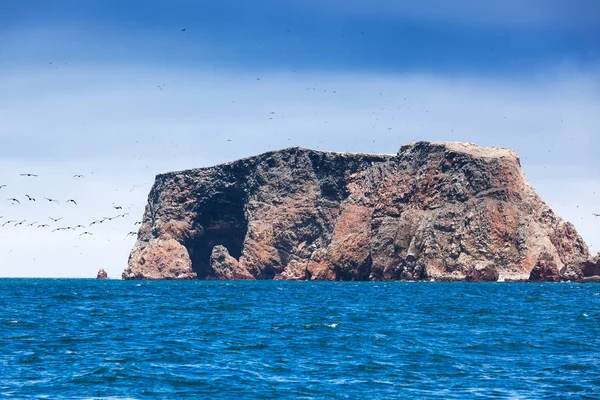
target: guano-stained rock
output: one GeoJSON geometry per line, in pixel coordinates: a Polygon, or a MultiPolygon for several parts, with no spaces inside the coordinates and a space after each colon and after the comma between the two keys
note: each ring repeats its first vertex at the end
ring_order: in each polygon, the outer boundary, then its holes
{"type": "Polygon", "coordinates": [[[518,157],[512,150],[461,143],[441,143],[419,142],[402,147],[396,155],[377,155],[323,152],[298,148],[280,150],[212,167],[163,174],[158,176],[151,191],[138,237],[123,275],[124,279],[283,279],[336,280],[463,280],[467,279],[482,280],[528,280],[541,255],[550,257],[560,272],[579,271],[589,256],[587,247],[572,225],[557,217],[529,185],[521,169],[518,157]]]}

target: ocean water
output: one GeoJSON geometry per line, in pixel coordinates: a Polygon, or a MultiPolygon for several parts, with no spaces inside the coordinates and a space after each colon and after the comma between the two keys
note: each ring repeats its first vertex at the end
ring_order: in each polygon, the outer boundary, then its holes
{"type": "Polygon", "coordinates": [[[89,398],[233,398],[256,399],[308,398],[354,399],[433,398],[457,399],[486,398],[512,399],[569,398],[600,399],[600,284],[445,283],[239,282],[194,281],[182,282],[148,282],[93,280],[1,279],[0,284],[0,398],[84,399],[89,398]]]}

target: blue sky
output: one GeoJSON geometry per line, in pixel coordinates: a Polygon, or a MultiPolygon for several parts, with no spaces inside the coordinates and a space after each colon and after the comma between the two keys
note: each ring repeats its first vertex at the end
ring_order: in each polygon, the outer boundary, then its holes
{"type": "Polygon", "coordinates": [[[520,154],[526,175],[545,200],[563,217],[573,222],[594,250],[600,250],[599,221],[590,215],[600,211],[600,164],[598,160],[600,113],[600,1],[508,0],[500,2],[427,0],[418,2],[380,0],[130,1],[0,1],[0,184],[7,184],[0,196],[0,226],[7,218],[48,221],[48,216],[62,216],[64,223],[73,225],[107,215],[117,203],[131,215],[95,228],[93,238],[8,226],[0,229],[0,276],[92,276],[102,266],[114,277],[120,274],[134,239],[125,237],[140,217],[155,173],[209,165],[279,148],[295,145],[334,151],[393,153],[403,144],[416,140],[466,141],[513,148],[520,154]],[[78,199],[78,208],[31,202],[15,207],[3,199],[27,194],[78,199]],[[38,180],[23,180],[18,174],[26,170],[40,173],[38,180]],[[85,173],[86,179],[72,181],[75,173],[85,173]]]}
{"type": "Polygon", "coordinates": [[[600,26],[597,22],[600,4],[593,0],[558,1],[508,0],[490,5],[476,0],[403,2],[384,0],[363,1],[349,0],[300,0],[142,1],[93,0],[89,1],[4,1],[0,6],[2,17],[1,31],[11,44],[2,50],[2,63],[19,67],[23,63],[42,66],[51,59],[56,63],[66,62],[125,63],[163,65],[211,65],[236,69],[273,69],[403,72],[409,71],[450,72],[460,74],[512,74],[525,75],[549,64],[568,62],[582,66],[594,63],[600,55],[600,26]],[[28,38],[35,38],[44,48],[26,49],[28,38]]]}

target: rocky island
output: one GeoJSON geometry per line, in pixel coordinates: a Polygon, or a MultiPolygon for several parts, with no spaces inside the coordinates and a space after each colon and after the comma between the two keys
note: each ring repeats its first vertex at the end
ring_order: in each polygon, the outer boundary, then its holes
{"type": "Polygon", "coordinates": [[[512,150],[462,143],[419,142],[403,146],[396,155],[382,155],[324,152],[300,148],[290,148],[211,167],[158,175],[149,196],[138,237],[122,279],[272,279],[295,280],[468,280],[474,281],[523,280],[549,281],[593,279],[600,271],[597,256],[591,258],[587,246],[571,224],[562,220],[543,202],[526,180],[517,155],[512,150]]]}

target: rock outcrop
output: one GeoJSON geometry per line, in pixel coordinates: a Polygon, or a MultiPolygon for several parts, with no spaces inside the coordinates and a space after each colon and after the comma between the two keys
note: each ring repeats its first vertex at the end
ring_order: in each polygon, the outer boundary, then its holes
{"type": "Polygon", "coordinates": [[[97,274],[97,279],[108,279],[108,275],[104,269],[100,269],[97,274]]]}
{"type": "Polygon", "coordinates": [[[470,144],[417,142],[402,147],[396,155],[376,155],[322,152],[298,148],[275,151],[217,166],[158,175],[151,191],[138,237],[123,275],[123,279],[297,279],[320,280],[497,280],[528,280],[534,268],[549,258],[559,271],[579,270],[589,256],[587,247],[572,225],[559,218],[539,197],[528,183],[521,169],[518,157],[512,150],[470,144]]]}
{"type": "Polygon", "coordinates": [[[594,256],[593,256],[579,264],[565,266],[560,272],[561,278],[562,280],[577,281],[600,281],[600,253],[594,256]]]}
{"type": "Polygon", "coordinates": [[[212,268],[212,273],[207,277],[208,279],[227,280],[253,280],[254,278],[235,258],[230,255],[227,249],[224,246],[218,245],[213,248],[210,260],[210,264],[212,268]]]}
{"type": "Polygon", "coordinates": [[[499,280],[499,273],[494,263],[490,261],[486,261],[484,262],[480,262],[474,265],[470,268],[467,271],[465,278],[466,281],[481,282],[491,282],[499,280]]]}
{"type": "Polygon", "coordinates": [[[557,282],[561,280],[561,277],[559,269],[553,257],[549,253],[545,252],[539,256],[537,261],[535,265],[530,274],[529,281],[545,282],[557,282]]]}

